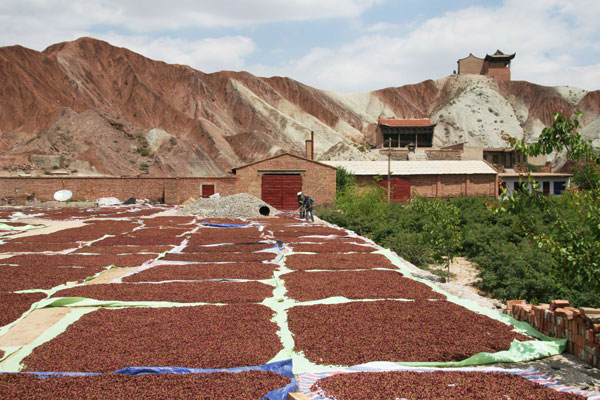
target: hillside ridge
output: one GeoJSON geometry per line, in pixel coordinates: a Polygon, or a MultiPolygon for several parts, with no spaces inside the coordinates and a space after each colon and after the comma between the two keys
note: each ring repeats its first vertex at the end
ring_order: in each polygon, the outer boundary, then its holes
{"type": "Polygon", "coordinates": [[[285,77],[257,77],[247,72],[226,71],[205,73],[184,65],[168,64],[100,40],[84,37],[74,41],[55,44],[40,52],[19,46],[0,47],[0,166],[6,171],[19,172],[10,166],[28,164],[31,154],[62,155],[62,166],[72,171],[118,176],[145,174],[152,176],[179,176],[222,175],[234,167],[283,152],[303,154],[305,141],[314,130],[316,156],[322,158],[331,153],[341,159],[379,158],[378,152],[360,151],[374,144],[378,118],[429,118],[436,124],[434,145],[441,146],[459,143],[476,146],[505,147],[501,134],[534,140],[556,111],[571,113],[577,109],[583,111],[583,133],[590,139],[599,140],[600,91],[589,92],[569,87],[546,87],[523,81],[497,82],[485,76],[458,75],[364,93],[347,94],[323,91],[285,77]]]}

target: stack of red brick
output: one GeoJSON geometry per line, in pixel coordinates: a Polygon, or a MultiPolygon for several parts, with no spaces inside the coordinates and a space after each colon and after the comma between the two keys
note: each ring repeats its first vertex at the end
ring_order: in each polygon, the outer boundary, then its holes
{"type": "Polygon", "coordinates": [[[588,363],[600,368],[600,309],[570,307],[568,300],[554,300],[549,304],[530,305],[524,300],[512,300],[507,302],[505,313],[520,321],[528,322],[535,329],[548,336],[567,339],[567,351],[588,363]]]}

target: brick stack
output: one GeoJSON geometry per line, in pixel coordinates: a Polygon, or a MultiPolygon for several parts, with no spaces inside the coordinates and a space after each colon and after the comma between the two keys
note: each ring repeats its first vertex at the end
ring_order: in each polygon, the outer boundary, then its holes
{"type": "Polygon", "coordinates": [[[567,351],[586,362],[600,368],[600,309],[570,307],[568,300],[552,300],[551,304],[530,305],[524,300],[512,300],[508,301],[504,312],[517,320],[527,322],[538,331],[548,336],[567,339],[567,351]]]}

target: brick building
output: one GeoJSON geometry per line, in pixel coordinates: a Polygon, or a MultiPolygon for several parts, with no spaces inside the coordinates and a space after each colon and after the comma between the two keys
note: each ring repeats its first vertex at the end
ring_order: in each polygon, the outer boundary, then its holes
{"type": "Polygon", "coordinates": [[[458,60],[458,74],[472,74],[489,76],[499,81],[510,81],[511,77],[510,72],[510,68],[511,60],[515,58],[516,53],[509,55],[497,50],[494,54],[485,56],[485,58],[480,58],[473,55],[472,53],[467,57],[458,60]]]}
{"type": "Polygon", "coordinates": [[[311,196],[315,201],[316,205],[331,204],[335,198],[336,186],[336,168],[330,165],[294,155],[287,153],[233,169],[232,171],[236,178],[236,191],[250,194],[262,199],[276,208],[283,210],[297,209],[297,192],[301,191],[311,196]]]}
{"type": "Polygon", "coordinates": [[[514,191],[523,190],[532,190],[528,183],[528,176],[532,177],[540,187],[540,191],[546,195],[559,195],[570,186],[572,174],[564,173],[542,172],[518,173],[520,172],[505,172],[503,173],[498,173],[500,184],[507,189],[507,195],[511,195],[514,191]]]}
{"type": "MultiPolygon", "coordinates": [[[[422,197],[496,196],[498,191],[497,182],[497,171],[485,161],[391,161],[391,200],[396,201],[406,201],[415,193],[422,197]]],[[[364,186],[379,184],[387,189],[388,161],[327,161],[326,164],[338,167],[342,167],[355,175],[358,184],[364,186]]]]}
{"type": "Polygon", "coordinates": [[[101,197],[116,197],[123,200],[133,197],[165,202],[167,204],[179,204],[191,198],[207,197],[214,193],[219,193],[223,196],[239,193],[248,193],[262,199],[276,208],[284,210],[297,208],[296,195],[298,191],[306,192],[314,198],[317,205],[331,204],[335,198],[336,168],[309,159],[289,154],[283,154],[236,168],[229,175],[213,177],[156,178],[148,177],[127,178],[109,177],[0,177],[0,199],[10,199],[24,203],[30,195],[41,201],[51,201],[56,191],[66,189],[73,192],[73,201],[92,201],[101,197]]]}

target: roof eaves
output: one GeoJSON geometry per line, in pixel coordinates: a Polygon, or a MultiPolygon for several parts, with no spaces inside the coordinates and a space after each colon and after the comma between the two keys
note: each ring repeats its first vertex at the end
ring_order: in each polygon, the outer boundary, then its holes
{"type": "Polygon", "coordinates": [[[293,154],[285,152],[271,157],[253,162],[248,164],[233,168],[231,173],[236,174],[237,170],[241,169],[260,163],[284,156],[290,156],[306,161],[330,168],[337,169],[336,167],[325,164],[318,161],[313,160],[293,154]]]}

